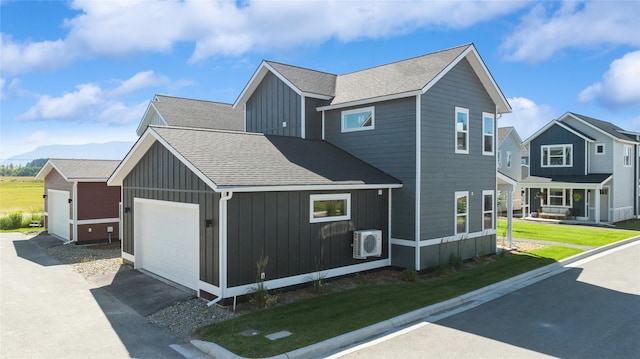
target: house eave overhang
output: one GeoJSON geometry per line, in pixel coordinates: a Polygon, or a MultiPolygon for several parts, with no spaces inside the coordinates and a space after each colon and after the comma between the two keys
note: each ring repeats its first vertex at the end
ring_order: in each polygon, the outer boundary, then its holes
{"type": "Polygon", "coordinates": [[[36,180],[44,180],[51,170],[55,168],[61,175],[64,179],[68,181],[64,175],[64,174],[59,171],[53,164],[49,159],[45,164],[39,171],[34,178],[36,180]]]}
{"type": "Polygon", "coordinates": [[[347,190],[385,189],[390,189],[401,188],[403,184],[327,184],[325,185],[298,185],[266,186],[235,186],[231,185],[227,186],[218,186],[213,189],[217,192],[263,192],[286,191],[324,191],[347,190]]]}
{"type": "MultiPolygon", "coordinates": [[[[629,144],[636,145],[639,143],[636,141],[622,139],[611,134],[591,124],[572,113],[571,112],[567,112],[558,120],[561,121],[566,117],[570,117],[578,121],[588,127],[599,132],[600,133],[613,140],[629,144]]],[[[627,132],[629,131],[624,131],[627,132]]]]}
{"type": "Polygon", "coordinates": [[[413,91],[406,92],[390,95],[377,97],[335,104],[325,106],[321,106],[316,108],[317,111],[324,111],[359,106],[367,105],[373,103],[398,99],[410,97],[414,97],[423,93],[421,90],[415,90],[413,91]]]}
{"type": "Polygon", "coordinates": [[[613,178],[613,175],[610,175],[601,181],[585,182],[557,181],[553,181],[549,179],[538,181],[532,180],[520,182],[520,185],[525,188],[554,188],[558,187],[567,188],[582,188],[593,189],[600,188],[603,186],[613,178]]]}
{"type": "Polygon", "coordinates": [[[106,185],[113,186],[122,186],[124,179],[133,169],[155,142],[161,143],[173,155],[195,174],[199,178],[210,187],[215,190],[217,186],[206,176],[177,151],[168,143],[154,130],[153,126],[149,126],[141,138],[136,143],[108,180],[106,185]]]}
{"type": "Polygon", "coordinates": [[[496,175],[497,181],[499,183],[501,182],[513,186],[511,187],[516,188],[518,185],[518,181],[498,171],[496,175]]]}

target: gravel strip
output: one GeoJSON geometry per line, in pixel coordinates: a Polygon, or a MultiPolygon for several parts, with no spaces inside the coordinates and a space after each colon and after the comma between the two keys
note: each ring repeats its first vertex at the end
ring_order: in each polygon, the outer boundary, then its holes
{"type": "Polygon", "coordinates": [[[159,311],[147,317],[150,322],[160,327],[167,329],[178,336],[187,338],[191,337],[194,330],[199,327],[215,322],[223,321],[233,318],[234,314],[230,311],[222,307],[215,305],[208,307],[206,301],[200,298],[196,298],[188,301],[177,304],[159,311]]]}
{"type": "Polygon", "coordinates": [[[79,246],[71,244],[52,247],[47,249],[47,253],[51,256],[66,264],[70,264],[75,272],[81,273],[84,277],[107,275],[115,273],[122,269],[129,269],[130,267],[126,266],[122,266],[122,261],[120,255],[120,250],[118,244],[89,246],[79,246]]]}

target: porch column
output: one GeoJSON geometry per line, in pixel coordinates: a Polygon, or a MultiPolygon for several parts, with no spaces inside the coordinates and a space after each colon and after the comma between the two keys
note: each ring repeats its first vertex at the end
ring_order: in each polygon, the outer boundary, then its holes
{"type": "Polygon", "coordinates": [[[595,200],[594,199],[595,205],[595,211],[594,209],[595,217],[595,223],[598,224],[600,223],[600,192],[601,188],[600,186],[596,186],[596,188],[594,192],[595,200]]]}
{"type": "Polygon", "coordinates": [[[514,189],[511,190],[507,192],[507,198],[507,231],[508,247],[512,249],[512,233],[513,211],[513,199],[512,201],[514,189]]]}

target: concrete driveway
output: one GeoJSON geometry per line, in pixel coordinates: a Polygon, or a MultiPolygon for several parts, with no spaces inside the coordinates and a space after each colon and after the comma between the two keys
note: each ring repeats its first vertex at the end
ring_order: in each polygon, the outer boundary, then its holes
{"type": "Polygon", "coordinates": [[[35,236],[16,233],[1,233],[0,241],[0,358],[184,358],[169,345],[185,343],[185,338],[176,338],[168,332],[149,323],[145,316],[172,304],[191,298],[194,294],[173,287],[134,270],[120,272],[108,284],[89,281],[66,265],[47,255],[45,249],[49,246],[61,244],[55,238],[45,235],[35,236]]]}

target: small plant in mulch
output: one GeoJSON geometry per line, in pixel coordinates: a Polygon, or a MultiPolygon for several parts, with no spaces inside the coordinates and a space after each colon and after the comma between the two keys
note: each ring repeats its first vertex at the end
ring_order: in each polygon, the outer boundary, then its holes
{"type": "Polygon", "coordinates": [[[278,296],[274,294],[269,293],[264,283],[265,281],[263,274],[265,271],[268,261],[268,256],[264,256],[262,253],[260,257],[256,263],[257,271],[256,282],[255,286],[250,289],[249,298],[250,303],[262,308],[266,308],[274,306],[278,301],[278,296]]]}
{"type": "Polygon", "coordinates": [[[401,279],[406,282],[415,282],[418,280],[419,276],[417,271],[413,269],[406,269],[401,272],[401,279]]]}

